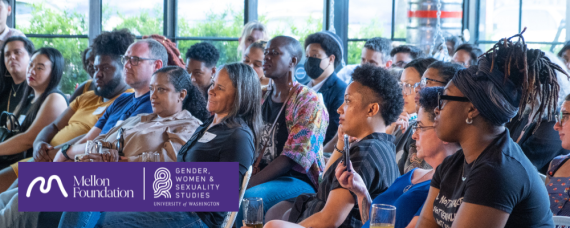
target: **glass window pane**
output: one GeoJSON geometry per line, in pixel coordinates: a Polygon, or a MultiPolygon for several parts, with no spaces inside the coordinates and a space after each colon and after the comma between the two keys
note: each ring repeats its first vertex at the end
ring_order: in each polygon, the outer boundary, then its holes
{"type": "Polygon", "coordinates": [[[564,22],[566,19],[566,8],[567,0],[555,0],[553,1],[523,1],[522,22],[522,28],[527,27],[524,36],[526,41],[545,42],[564,42],[566,39],[566,31],[564,22]],[[559,33],[557,37],[555,36],[559,33]]]}
{"type": "Polygon", "coordinates": [[[348,64],[360,64],[361,60],[361,56],[362,48],[364,47],[365,41],[360,41],[356,42],[352,41],[348,43],[347,63],[348,64]]]}
{"type": "Polygon", "coordinates": [[[396,5],[395,9],[396,13],[395,18],[395,28],[394,38],[400,38],[405,39],[406,35],[408,19],[409,1],[407,0],[396,0],[396,5]]]}
{"type": "Polygon", "coordinates": [[[56,1],[34,0],[28,0],[24,1],[16,1],[16,28],[26,34],[47,34],[80,35],[88,35],[88,24],[89,2],[84,0],[60,0],[56,1]]]}
{"type": "Polygon", "coordinates": [[[191,0],[185,0],[183,1],[178,1],[178,37],[240,37],[244,22],[244,0],[219,0],[213,1],[191,0]]]}
{"type": "Polygon", "coordinates": [[[349,13],[348,38],[357,38],[361,39],[365,38],[380,37],[391,38],[392,8],[392,0],[349,0],[349,13]]]}
{"type": "Polygon", "coordinates": [[[506,37],[510,37],[518,32],[519,20],[519,0],[503,0],[499,1],[491,0],[481,0],[479,12],[480,12],[479,36],[479,40],[489,40],[494,41],[506,37]]]}
{"type": "Polygon", "coordinates": [[[292,0],[283,1],[265,0],[258,0],[258,17],[260,21],[264,23],[267,27],[269,37],[273,37],[277,35],[287,35],[295,38],[302,42],[308,35],[322,30],[323,14],[323,1],[292,0]]]}
{"type": "Polygon", "coordinates": [[[89,40],[85,38],[29,38],[34,44],[36,49],[43,47],[52,47],[58,49],[62,54],[65,60],[65,65],[62,79],[59,86],[61,91],[67,94],[71,94],[74,92],[76,84],[80,84],[90,78],[89,75],[84,71],[81,59],[81,52],[88,47],[89,40]]]}
{"type": "Polygon", "coordinates": [[[116,28],[127,28],[134,34],[138,36],[154,34],[163,34],[163,14],[164,0],[124,0],[120,1],[112,0],[102,0],[103,7],[102,11],[102,29],[105,31],[110,31],[116,28]]]}
{"type": "MultiPolygon", "coordinates": [[[[241,60],[238,56],[237,51],[238,41],[206,41],[210,43],[215,46],[220,53],[220,57],[218,61],[218,66],[223,64],[241,61],[241,60]]],[[[186,62],[186,51],[193,45],[200,42],[204,42],[205,41],[194,40],[179,40],[178,43],[178,47],[185,62],[186,62]]]]}

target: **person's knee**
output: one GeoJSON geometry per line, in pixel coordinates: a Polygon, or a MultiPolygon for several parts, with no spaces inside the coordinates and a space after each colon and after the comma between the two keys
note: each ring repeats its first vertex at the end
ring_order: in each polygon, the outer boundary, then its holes
{"type": "Polygon", "coordinates": [[[6,191],[14,182],[17,178],[17,176],[15,172],[12,167],[7,167],[1,170],[0,171],[0,193],[6,191]]]}

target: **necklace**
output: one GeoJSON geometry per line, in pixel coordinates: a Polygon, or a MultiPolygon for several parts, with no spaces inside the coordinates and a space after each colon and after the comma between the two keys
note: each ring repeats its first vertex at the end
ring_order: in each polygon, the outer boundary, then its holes
{"type": "MultiPolygon", "coordinates": [[[[434,169],[432,169],[421,176],[416,183],[416,184],[421,183],[424,177],[430,173],[434,171],[434,169]]],[[[413,183],[409,185],[404,188],[403,193],[407,192],[414,184],[413,183]]]]}
{"type": "Polygon", "coordinates": [[[14,84],[11,85],[12,89],[12,93],[13,95],[11,96],[16,97],[17,93],[17,92],[19,89],[21,85],[22,84],[19,84],[17,89],[14,89],[14,85],[13,87],[14,84]]]}
{"type": "MultiPolygon", "coordinates": [[[[464,167],[466,163],[467,163],[465,158],[464,157],[464,162],[462,166],[462,171],[461,178],[462,176],[462,181],[465,181],[467,177],[464,176],[464,167]]],[[[474,162],[472,166],[472,168],[473,168],[478,160],[479,157],[477,157],[477,158],[474,162]]],[[[480,154],[479,156],[481,156],[480,154]]]]}

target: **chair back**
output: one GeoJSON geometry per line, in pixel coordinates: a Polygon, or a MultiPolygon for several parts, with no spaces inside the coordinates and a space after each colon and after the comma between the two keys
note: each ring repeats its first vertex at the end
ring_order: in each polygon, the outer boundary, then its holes
{"type": "Polygon", "coordinates": [[[570,228],[570,217],[564,216],[553,216],[554,226],[556,228],[570,228]]]}
{"type": "MultiPolygon", "coordinates": [[[[240,206],[241,208],[241,203],[243,199],[248,183],[252,173],[252,166],[250,166],[248,170],[244,176],[242,183],[241,188],[239,195],[239,202],[238,211],[240,206]]],[[[226,217],[222,226],[224,228],[231,228],[233,225],[235,221],[238,212],[236,211],[228,213],[226,217]]]]}

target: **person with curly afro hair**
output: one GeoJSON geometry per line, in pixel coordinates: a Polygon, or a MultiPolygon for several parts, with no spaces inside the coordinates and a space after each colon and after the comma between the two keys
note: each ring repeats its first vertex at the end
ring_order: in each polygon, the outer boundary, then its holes
{"type": "Polygon", "coordinates": [[[268,215],[277,214],[283,215],[286,213],[277,213],[278,208],[284,211],[290,210],[289,216],[279,217],[273,215],[274,220],[267,223],[265,228],[284,227],[338,227],[345,228],[360,227],[363,222],[359,213],[359,205],[363,211],[369,209],[371,200],[387,190],[400,174],[396,165],[394,137],[385,133],[386,127],[396,120],[403,109],[404,100],[401,95],[401,90],[396,79],[385,69],[368,64],[356,68],[352,76],[353,82],[348,86],[344,95],[344,103],[336,110],[340,115],[339,135],[344,136],[345,134],[350,137],[352,141],[349,151],[345,151],[344,137],[339,138],[335,151],[329,160],[330,164],[325,170],[316,195],[300,195],[293,203],[283,201],[269,210],[268,215]],[[336,173],[345,171],[347,164],[351,173],[358,173],[363,183],[364,191],[368,191],[369,196],[366,200],[357,202],[355,197],[348,188],[341,186],[343,178],[337,179],[336,173]],[[289,222],[279,221],[283,219],[289,222]],[[351,161],[348,165],[346,161],[351,161]]]}
{"type": "Polygon", "coordinates": [[[337,132],[338,126],[338,114],[336,110],[343,102],[343,95],[347,85],[344,81],[340,80],[336,75],[335,70],[339,65],[343,64],[343,52],[342,43],[339,37],[335,34],[328,31],[311,34],[305,39],[305,46],[306,60],[304,67],[307,74],[312,80],[308,82],[307,86],[311,88],[317,92],[322,94],[326,108],[329,114],[329,125],[327,129],[324,142],[325,144],[331,140],[337,132]]]}
{"type": "Polygon", "coordinates": [[[212,85],[213,78],[216,73],[216,65],[220,57],[220,53],[219,52],[214,45],[206,42],[202,42],[193,45],[187,50],[186,55],[186,71],[190,74],[192,82],[195,85],[201,90],[207,101],[208,97],[207,89],[212,85]]]}

